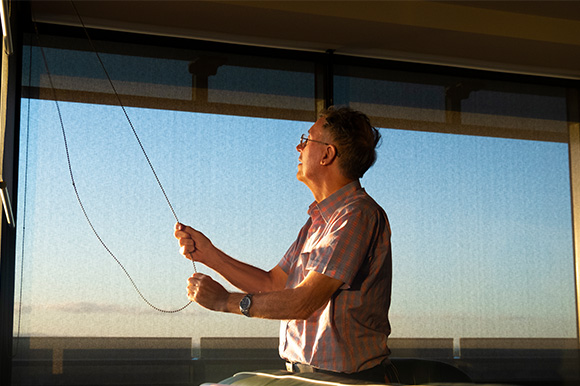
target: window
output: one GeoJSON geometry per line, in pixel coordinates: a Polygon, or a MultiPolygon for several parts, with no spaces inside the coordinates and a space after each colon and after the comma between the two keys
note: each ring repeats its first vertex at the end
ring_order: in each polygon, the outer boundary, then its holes
{"type": "MultiPolygon", "coordinates": [[[[131,280],[147,300],[160,309],[174,310],[186,305],[185,284],[194,267],[180,255],[172,232],[176,220],[132,131],[132,124],[179,220],[203,231],[221,250],[267,270],[277,263],[307,218],[306,209],[313,199],[308,189],[295,179],[300,134],[307,132],[322,104],[325,76],[319,55],[152,38],[144,42],[129,35],[96,33],[95,45],[118,94],[118,99],[87,40],[78,30],[53,28],[40,36],[50,71],[50,78],[35,36],[24,48],[18,210],[14,384],[47,383],[72,384],[199,383],[224,379],[236,371],[280,367],[276,349],[278,323],[209,312],[194,304],[177,313],[156,312],[141,299],[131,280]],[[74,183],[93,227],[122,268],[95,237],[75,197],[54,92],[61,113],[74,183]]],[[[466,370],[478,382],[574,378],[577,335],[568,145],[568,98],[561,86],[502,80],[478,72],[465,76],[426,67],[403,68],[392,63],[334,57],[333,101],[365,111],[384,136],[376,165],[363,178],[362,185],[387,210],[393,231],[394,271],[391,344],[394,356],[423,356],[448,361],[466,370]],[[501,369],[510,360],[510,373],[501,369]]],[[[197,263],[197,270],[218,276],[197,263]]]]}

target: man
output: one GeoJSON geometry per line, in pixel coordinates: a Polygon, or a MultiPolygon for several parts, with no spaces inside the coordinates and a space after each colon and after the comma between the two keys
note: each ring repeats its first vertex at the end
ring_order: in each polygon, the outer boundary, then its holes
{"type": "Polygon", "coordinates": [[[389,382],[385,372],[389,369],[387,340],[390,330],[388,315],[391,292],[391,252],[389,223],[385,211],[361,188],[359,180],[377,158],[375,148],[381,136],[363,113],[344,107],[324,111],[297,147],[299,158],[297,178],[309,187],[315,199],[308,212],[310,217],[278,265],[267,272],[234,259],[215,247],[203,234],[182,224],[176,224],[175,236],[179,241],[182,254],[215,270],[244,293],[230,293],[210,277],[202,274],[194,274],[188,281],[188,298],[211,310],[241,314],[251,317],[281,320],[280,341],[280,354],[288,363],[288,371],[319,371],[374,382],[389,382]]]}

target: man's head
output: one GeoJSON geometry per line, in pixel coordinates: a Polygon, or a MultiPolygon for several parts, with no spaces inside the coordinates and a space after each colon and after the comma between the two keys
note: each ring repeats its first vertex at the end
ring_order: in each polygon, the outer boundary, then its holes
{"type": "Polygon", "coordinates": [[[379,131],[371,125],[369,118],[363,113],[352,109],[348,107],[339,107],[341,108],[330,107],[321,113],[320,116],[325,118],[326,122],[324,123],[323,128],[329,135],[330,141],[337,149],[338,163],[344,177],[353,180],[361,178],[364,174],[374,163],[377,157],[375,149],[381,138],[379,131]]]}

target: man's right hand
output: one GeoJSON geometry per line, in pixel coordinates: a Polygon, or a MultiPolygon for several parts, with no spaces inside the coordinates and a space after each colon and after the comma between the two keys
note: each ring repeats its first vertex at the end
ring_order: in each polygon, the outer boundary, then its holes
{"type": "Polygon", "coordinates": [[[180,253],[192,261],[198,261],[207,265],[207,261],[212,258],[209,257],[216,249],[209,239],[202,233],[190,227],[180,223],[176,223],[175,228],[174,236],[178,239],[180,247],[180,253]]]}

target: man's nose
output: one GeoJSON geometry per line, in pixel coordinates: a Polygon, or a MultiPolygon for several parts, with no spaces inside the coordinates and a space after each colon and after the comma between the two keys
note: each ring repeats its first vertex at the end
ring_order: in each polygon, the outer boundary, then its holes
{"type": "Polygon", "coordinates": [[[301,152],[303,150],[304,146],[303,144],[299,144],[296,146],[296,150],[299,152],[301,152]]]}

